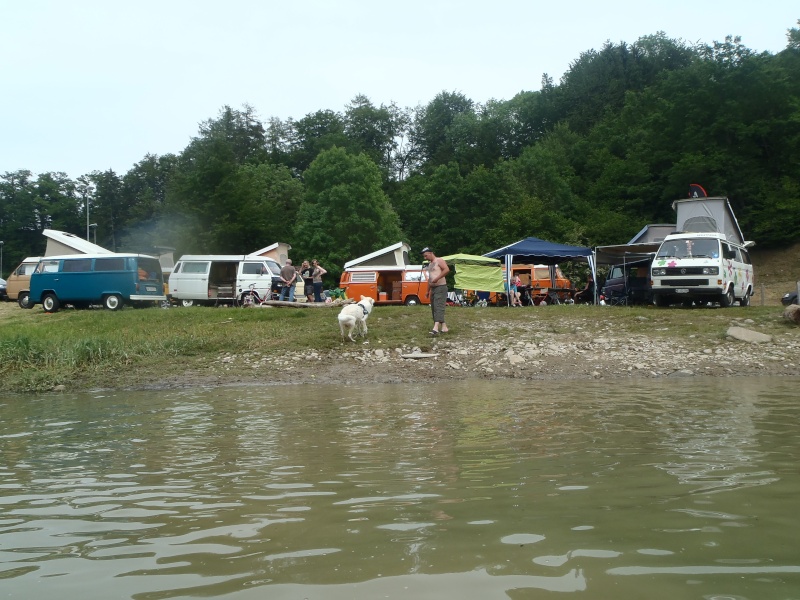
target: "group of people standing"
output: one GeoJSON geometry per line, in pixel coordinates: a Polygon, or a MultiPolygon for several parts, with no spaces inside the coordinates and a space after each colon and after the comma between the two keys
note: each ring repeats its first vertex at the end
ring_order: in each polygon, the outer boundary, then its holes
{"type": "Polygon", "coordinates": [[[304,292],[308,302],[325,302],[322,296],[323,288],[323,283],[322,278],[327,272],[319,263],[316,259],[311,261],[304,260],[299,270],[294,267],[291,260],[287,259],[285,264],[280,272],[280,276],[283,283],[279,298],[280,301],[284,301],[288,295],[288,302],[294,302],[296,285],[298,278],[302,278],[304,285],[304,292]]]}

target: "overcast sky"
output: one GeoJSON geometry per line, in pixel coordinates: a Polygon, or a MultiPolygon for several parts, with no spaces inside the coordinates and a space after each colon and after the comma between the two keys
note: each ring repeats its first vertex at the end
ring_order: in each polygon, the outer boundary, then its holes
{"type": "Polygon", "coordinates": [[[600,48],[606,40],[631,42],[662,30],[669,37],[692,43],[722,41],[726,35],[740,35],[744,44],[753,50],[777,53],[786,47],[788,28],[797,27],[800,5],[796,0],[605,0],[492,0],[408,0],[390,3],[377,0],[222,0],[0,0],[3,25],[0,41],[0,174],[25,168],[34,172],[63,171],[73,178],[92,171],[112,169],[122,175],[147,154],[180,153],[198,132],[198,123],[218,116],[221,107],[251,105],[263,122],[272,117],[297,119],[321,109],[340,111],[358,94],[364,94],[376,105],[394,103],[406,108],[428,103],[441,91],[456,91],[481,104],[490,99],[507,100],[522,90],[538,90],[543,72],[557,82],[582,51],[600,48]]]}

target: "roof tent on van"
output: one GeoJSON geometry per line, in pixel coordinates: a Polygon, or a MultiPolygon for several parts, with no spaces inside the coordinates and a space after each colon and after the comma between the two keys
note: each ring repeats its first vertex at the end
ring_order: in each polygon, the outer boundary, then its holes
{"type": "Polygon", "coordinates": [[[707,197],[676,200],[672,205],[677,214],[677,231],[689,233],[704,233],[713,232],[723,234],[728,241],[745,244],[744,238],[727,197],[707,197]]]}
{"type": "Polygon", "coordinates": [[[404,242],[400,242],[363,256],[344,263],[344,269],[355,267],[386,266],[404,266],[410,264],[409,254],[410,250],[410,246],[404,242]]]}
{"type": "Polygon", "coordinates": [[[81,238],[73,234],[56,230],[46,229],[41,233],[48,238],[45,254],[45,257],[78,254],[111,254],[112,252],[102,247],[81,238]]]}

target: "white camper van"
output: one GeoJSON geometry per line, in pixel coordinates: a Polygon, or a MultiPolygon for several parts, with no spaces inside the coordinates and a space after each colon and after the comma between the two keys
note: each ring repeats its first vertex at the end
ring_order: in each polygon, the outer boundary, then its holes
{"type": "Polygon", "coordinates": [[[195,304],[234,304],[241,301],[249,293],[251,284],[261,297],[270,299],[273,293],[281,291],[280,266],[273,259],[261,256],[237,255],[184,255],[176,263],[169,277],[169,297],[186,307],[195,304]]]}
{"type": "Polygon", "coordinates": [[[727,198],[700,198],[676,201],[673,205],[678,214],[677,227],[678,231],[665,237],[651,266],[651,279],[653,298],[656,305],[663,306],[678,303],[687,304],[717,302],[724,307],[732,306],[738,300],[741,306],[748,306],[754,289],[754,272],[748,249],[755,244],[744,240],[727,198]]]}

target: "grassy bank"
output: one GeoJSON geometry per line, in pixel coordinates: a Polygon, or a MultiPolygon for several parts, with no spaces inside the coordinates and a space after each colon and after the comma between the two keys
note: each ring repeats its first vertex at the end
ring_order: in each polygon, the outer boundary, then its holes
{"type": "MultiPolygon", "coordinates": [[[[41,391],[64,385],[68,389],[158,385],[162,380],[202,370],[225,353],[255,353],[271,356],[316,350],[342,356],[359,346],[341,342],[334,308],[303,309],[283,308],[217,308],[125,309],[116,313],[99,309],[62,311],[47,315],[38,307],[25,311],[9,303],[0,305],[0,371],[5,390],[18,392],[41,391]]],[[[780,306],[719,309],[671,309],[574,306],[552,306],[523,308],[448,308],[449,340],[455,342],[494,341],[513,336],[535,323],[537,328],[567,338],[578,331],[612,331],[623,337],[626,332],[684,339],[688,337],[722,338],[728,326],[736,320],[751,319],[753,328],[784,333],[793,326],[782,321],[780,306]]],[[[431,349],[429,307],[377,307],[370,319],[369,348],[392,350],[399,347],[417,347],[424,351],[431,349]]]]}

